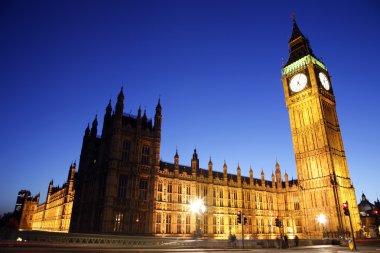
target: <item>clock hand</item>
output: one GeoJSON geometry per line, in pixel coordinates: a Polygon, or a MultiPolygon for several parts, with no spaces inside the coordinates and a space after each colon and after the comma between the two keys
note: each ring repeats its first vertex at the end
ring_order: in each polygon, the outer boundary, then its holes
{"type": "Polygon", "coordinates": [[[301,75],[299,74],[297,82],[298,86],[301,86],[299,80],[300,82],[301,75]]]}

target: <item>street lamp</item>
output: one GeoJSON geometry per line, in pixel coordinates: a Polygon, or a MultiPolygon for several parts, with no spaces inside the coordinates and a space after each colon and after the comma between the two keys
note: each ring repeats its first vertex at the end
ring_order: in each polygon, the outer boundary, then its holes
{"type": "Polygon", "coordinates": [[[322,225],[322,234],[323,232],[322,237],[323,239],[324,235],[324,227],[327,222],[327,219],[325,215],[323,214],[319,214],[317,217],[317,219],[318,223],[322,225]]]}
{"type": "Polygon", "coordinates": [[[206,209],[206,207],[203,200],[198,198],[191,202],[190,203],[190,212],[191,212],[196,215],[196,231],[194,235],[195,238],[200,237],[201,237],[200,222],[200,218],[201,214],[205,213],[206,209]]]}

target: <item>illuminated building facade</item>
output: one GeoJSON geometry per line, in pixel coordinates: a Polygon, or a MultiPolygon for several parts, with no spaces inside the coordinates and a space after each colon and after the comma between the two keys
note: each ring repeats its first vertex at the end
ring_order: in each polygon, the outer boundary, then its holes
{"type": "Polygon", "coordinates": [[[342,206],[347,200],[349,207],[354,231],[358,231],[360,227],[360,220],[354,188],[350,177],[336,110],[336,103],[330,76],[326,67],[313,53],[308,40],[301,32],[294,19],[293,21],[293,31],[289,41],[290,53],[289,59],[282,71],[282,77],[286,103],[289,114],[300,193],[305,203],[302,207],[304,212],[304,222],[306,229],[312,237],[316,237],[321,230],[328,231],[351,231],[348,217],[344,215],[342,206]],[[327,224],[318,224],[309,221],[320,214],[324,214],[327,218],[327,224]]]}
{"type": "Polygon", "coordinates": [[[70,232],[95,233],[145,234],[161,236],[191,237],[196,228],[196,215],[189,211],[189,203],[201,197],[205,203],[206,209],[200,224],[204,236],[214,238],[227,238],[229,234],[241,234],[241,226],[237,224],[237,212],[241,209],[247,218],[246,235],[251,238],[275,238],[280,232],[273,224],[276,216],[281,216],[288,234],[302,234],[302,212],[300,206],[300,198],[296,179],[289,181],[286,172],[283,182],[279,163],[275,164],[275,173],[270,181],[265,180],[263,171],[260,179],[254,179],[252,168],[249,177],[242,176],[240,166],[236,170],[236,174],[227,174],[227,164],[223,165],[223,173],[214,171],[211,158],[206,169],[199,168],[198,154],[195,149],[190,167],[180,165],[178,152],[175,153],[173,164],[159,161],[160,148],[162,109],[159,100],[153,122],[138,110],[137,116],[123,113],[124,103],[124,95],[121,89],[113,114],[110,102],[107,107],[101,136],[97,136],[97,117],[93,121],[91,129],[87,127],[83,140],[80,166],[78,172],[78,183],[74,204],[70,232]]]}
{"type": "Polygon", "coordinates": [[[83,141],[75,187],[75,196],[73,200],[74,191],[54,190],[51,185],[46,203],[38,206],[33,218],[32,228],[37,229],[66,231],[70,223],[70,232],[166,236],[175,237],[191,237],[198,223],[204,237],[210,238],[225,239],[231,234],[242,235],[242,227],[237,222],[237,212],[241,210],[247,219],[244,232],[246,238],[259,239],[273,239],[279,237],[280,231],[275,225],[275,218],[279,217],[283,225],[283,232],[291,238],[297,235],[301,238],[320,238],[323,232],[340,232],[349,231],[348,219],[343,213],[343,203],[348,201],[355,231],[358,231],[360,222],[354,189],[350,179],[335,107],[335,99],[328,72],[324,64],[314,56],[308,42],[294,21],[292,34],[289,42],[290,52],[288,61],[282,70],[283,84],[286,104],[288,108],[298,176],[298,180],[289,180],[286,172],[283,176],[277,161],[270,180],[266,180],[263,170],[257,179],[250,168],[248,176],[243,176],[239,166],[230,174],[225,161],[222,172],[214,171],[211,157],[206,169],[200,168],[197,151],[194,151],[190,166],[181,165],[179,154],[175,152],[173,163],[164,162],[160,160],[162,108],[159,100],[156,109],[153,122],[139,107],[137,115],[124,114],[124,93],[121,89],[114,109],[109,101],[104,117],[102,132],[98,136],[98,122],[96,116],[91,126],[86,127],[83,141]],[[195,214],[190,212],[189,204],[197,199],[202,199],[206,207],[205,213],[201,215],[199,224],[195,214]],[[56,214],[64,215],[64,222],[56,214]],[[73,202],[71,220],[69,211],[73,202]]]}
{"type": "Polygon", "coordinates": [[[46,202],[39,204],[40,195],[39,194],[35,197],[28,196],[24,201],[19,228],[21,230],[38,230],[60,232],[68,232],[70,224],[71,214],[73,201],[75,192],[74,187],[74,183],[76,167],[75,163],[70,166],[67,182],[61,187],[57,186],[53,187],[53,180],[49,183],[46,202]]]}

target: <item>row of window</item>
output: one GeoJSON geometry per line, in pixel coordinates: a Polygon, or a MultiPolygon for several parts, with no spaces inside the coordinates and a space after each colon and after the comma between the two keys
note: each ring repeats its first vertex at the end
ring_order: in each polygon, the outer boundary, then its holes
{"type": "MultiPolygon", "coordinates": [[[[176,222],[177,231],[172,231],[172,214],[166,213],[156,213],[156,223],[155,230],[157,234],[164,233],[183,233],[190,234],[190,214],[178,214],[176,222]]],[[[250,216],[248,219],[247,230],[246,232],[251,233],[255,232],[259,234],[266,233],[275,233],[276,231],[274,223],[274,220],[272,220],[272,225],[268,219],[256,219],[256,226],[253,225],[253,220],[250,216]]],[[[224,234],[225,224],[225,218],[221,216],[214,216],[212,220],[212,230],[213,234],[224,234]]],[[[239,225],[237,221],[236,217],[232,216],[227,218],[229,222],[228,225],[230,232],[233,227],[235,231],[239,225]]],[[[208,216],[203,216],[201,220],[201,226],[204,233],[208,233],[208,216]]],[[[301,223],[300,219],[295,219],[295,224],[298,232],[302,232],[301,227],[301,223]]],[[[289,220],[285,220],[284,225],[288,227],[292,227],[292,222],[289,220]]]]}
{"type": "MultiPolygon", "coordinates": [[[[238,207],[238,195],[236,190],[229,190],[228,193],[228,202],[229,203],[225,204],[224,199],[224,193],[223,189],[213,189],[213,206],[238,207]]],[[[265,198],[267,202],[262,202],[262,194],[256,194],[255,198],[255,205],[256,209],[269,210],[274,210],[274,204],[273,197],[269,195],[265,198]]],[[[178,203],[189,203],[190,199],[191,191],[189,185],[184,185],[178,184],[178,191],[177,199],[178,203]],[[186,189],[186,198],[183,197],[183,187],[187,188],[186,189]]],[[[243,208],[251,208],[251,196],[250,192],[243,192],[243,208]]],[[[173,184],[168,182],[166,191],[167,195],[167,202],[174,202],[172,194],[173,192],[173,184]]],[[[163,183],[158,181],[157,192],[158,190],[157,199],[159,201],[165,201],[163,198],[163,183]]],[[[207,197],[207,185],[201,189],[202,186],[196,188],[197,196],[202,197],[207,197]],[[203,196],[202,196],[198,193],[203,193],[203,196]]],[[[300,208],[299,200],[298,195],[294,194],[293,199],[294,206],[294,210],[299,210],[300,208]]],[[[284,195],[285,210],[288,210],[288,206],[287,195],[284,195]]]]}
{"type": "MultiPolygon", "coordinates": [[[[129,161],[130,159],[131,148],[131,144],[129,140],[124,140],[122,146],[122,161],[129,161]]],[[[150,150],[149,146],[145,145],[144,145],[141,150],[141,163],[147,165],[151,164],[150,163],[150,150]]]]}
{"type": "MultiPolygon", "coordinates": [[[[127,185],[128,183],[128,177],[125,175],[121,175],[119,176],[118,193],[118,197],[120,198],[124,198],[128,195],[132,194],[131,189],[128,189],[127,185]]],[[[138,198],[141,200],[147,200],[148,185],[148,181],[149,180],[141,178],[143,179],[140,179],[139,184],[138,198]]]]}

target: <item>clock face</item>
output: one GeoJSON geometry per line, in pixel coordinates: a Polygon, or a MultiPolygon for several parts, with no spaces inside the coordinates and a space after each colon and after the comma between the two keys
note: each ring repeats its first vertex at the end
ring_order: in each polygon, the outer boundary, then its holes
{"type": "Polygon", "coordinates": [[[322,72],[319,73],[319,78],[323,87],[327,90],[331,89],[330,88],[330,84],[328,79],[326,75],[322,72]]]}
{"type": "Polygon", "coordinates": [[[290,86],[291,91],[295,92],[299,92],[303,90],[306,86],[307,82],[307,77],[306,75],[302,73],[298,73],[291,78],[289,86],[290,86]]]}

